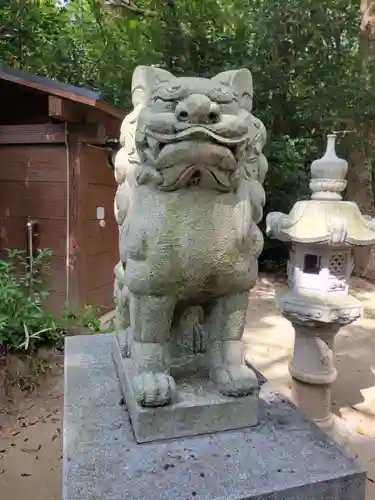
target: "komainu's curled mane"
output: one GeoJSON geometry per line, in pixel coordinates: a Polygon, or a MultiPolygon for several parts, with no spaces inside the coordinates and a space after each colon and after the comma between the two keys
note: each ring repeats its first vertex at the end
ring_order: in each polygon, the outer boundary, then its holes
{"type": "Polygon", "coordinates": [[[257,277],[257,259],[263,247],[263,237],[256,224],[262,219],[265,196],[262,185],[268,168],[262,149],[266,141],[266,132],[263,123],[251,114],[253,93],[251,73],[245,69],[220,73],[212,79],[177,77],[162,69],[138,66],[133,75],[132,94],[134,109],[123,121],[120,140],[122,148],[115,158],[115,174],[118,185],[115,201],[115,213],[120,232],[120,261],[115,270],[115,296],[117,308],[118,333],[124,354],[135,361],[138,370],[134,380],[134,390],[139,404],[146,406],[159,406],[167,404],[174,398],[176,390],[171,370],[171,354],[183,336],[190,336],[182,326],[189,316],[196,348],[198,333],[200,349],[206,351],[210,376],[224,395],[243,396],[258,390],[256,375],[244,364],[242,339],[249,292],[257,277]]]}

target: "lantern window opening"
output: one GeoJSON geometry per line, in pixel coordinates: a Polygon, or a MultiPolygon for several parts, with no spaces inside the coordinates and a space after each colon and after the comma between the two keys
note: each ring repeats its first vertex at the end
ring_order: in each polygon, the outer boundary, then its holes
{"type": "Polygon", "coordinates": [[[321,266],[321,256],[316,254],[312,254],[310,253],[304,255],[304,263],[303,272],[307,274],[320,274],[321,266]]]}

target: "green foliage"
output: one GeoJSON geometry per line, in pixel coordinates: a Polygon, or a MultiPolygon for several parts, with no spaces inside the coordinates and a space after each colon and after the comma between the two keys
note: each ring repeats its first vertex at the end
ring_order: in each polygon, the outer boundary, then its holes
{"type": "Polygon", "coordinates": [[[10,351],[20,349],[31,351],[38,345],[56,341],[60,335],[55,321],[52,316],[46,313],[44,309],[46,300],[49,294],[45,287],[43,275],[48,268],[46,260],[51,254],[50,250],[39,250],[37,255],[33,259],[31,264],[25,257],[24,252],[17,250],[8,250],[8,258],[0,261],[0,345],[4,346],[10,351]]]}
{"type": "Polygon", "coordinates": [[[137,64],[156,64],[174,71],[207,76],[223,70],[242,66],[249,67],[254,75],[257,109],[270,130],[290,136],[320,134],[345,117],[368,111],[371,98],[360,75],[361,64],[358,54],[360,12],[358,2],[343,0],[329,0],[323,3],[312,0],[204,0],[165,0],[138,0],[137,5],[158,15],[140,17],[119,9],[104,8],[101,0],[74,0],[63,2],[52,0],[17,0],[5,2],[7,9],[0,9],[0,58],[11,65],[76,84],[85,85],[99,90],[112,101],[123,104],[129,100],[129,89],[132,71],[137,64]]]}
{"type": "Polygon", "coordinates": [[[99,315],[102,309],[100,306],[90,305],[86,305],[82,312],[76,312],[69,310],[65,310],[62,314],[60,323],[60,327],[66,332],[73,328],[80,329],[84,329],[86,333],[102,333],[101,327],[101,323],[99,315]]]}
{"type": "Polygon", "coordinates": [[[32,266],[22,250],[8,250],[8,258],[0,260],[0,346],[4,346],[9,351],[33,353],[40,347],[46,345],[56,346],[62,343],[64,335],[68,334],[71,328],[81,328],[87,333],[98,333],[102,331],[99,315],[102,308],[94,305],[86,305],[83,311],[77,312],[65,310],[58,319],[46,312],[46,300],[50,296],[45,281],[45,276],[49,269],[48,260],[52,252],[46,248],[38,251],[32,262],[32,266]]]}
{"type": "MultiPolygon", "coordinates": [[[[54,0],[17,0],[6,2],[0,0],[0,58],[10,65],[64,81],[98,90],[109,100],[126,108],[130,105],[130,86],[132,72],[137,64],[154,64],[177,73],[211,76],[220,71],[247,66],[253,73],[255,92],[255,114],[264,121],[270,137],[266,150],[270,166],[266,187],[268,200],[266,210],[288,210],[296,200],[308,195],[308,164],[322,152],[324,135],[332,130],[353,129],[360,131],[372,126],[375,110],[373,103],[374,90],[374,58],[367,57],[365,78],[360,40],[360,6],[357,0],[251,0],[135,0],[139,8],[157,15],[136,15],[128,10],[106,8],[103,0],[68,0],[60,3],[54,0]]],[[[267,240],[264,254],[276,244],[267,240]]]]}

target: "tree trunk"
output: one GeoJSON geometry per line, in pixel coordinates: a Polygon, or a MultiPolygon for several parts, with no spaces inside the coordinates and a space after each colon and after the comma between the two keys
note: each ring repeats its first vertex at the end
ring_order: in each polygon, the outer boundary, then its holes
{"type": "Polygon", "coordinates": [[[363,135],[363,131],[358,130],[348,136],[347,146],[349,151],[348,156],[348,160],[349,166],[347,179],[348,183],[347,191],[348,199],[357,203],[362,213],[362,214],[375,216],[375,206],[373,193],[372,162],[371,158],[372,148],[372,141],[368,133],[366,139],[363,135]]]}
{"type": "MultiPolygon", "coordinates": [[[[375,216],[375,208],[373,188],[372,159],[374,155],[375,128],[372,124],[362,123],[357,125],[355,132],[348,136],[349,156],[348,184],[347,195],[349,200],[356,202],[364,215],[375,216]]],[[[362,75],[366,91],[370,92],[375,82],[372,69],[375,58],[375,0],[361,0],[361,25],[359,51],[362,68],[362,75]]],[[[369,279],[375,280],[375,246],[364,248],[355,249],[355,273],[369,279]]]]}
{"type": "Polygon", "coordinates": [[[375,57],[375,0],[361,0],[361,22],[360,45],[360,49],[362,60],[363,67],[365,74],[368,70],[370,63],[374,61],[375,57]]]}
{"type": "Polygon", "coordinates": [[[180,73],[182,72],[186,59],[184,53],[186,53],[185,47],[186,47],[184,34],[181,28],[181,24],[179,19],[178,12],[176,7],[175,0],[167,0],[164,5],[163,9],[161,12],[161,16],[164,26],[163,36],[166,44],[164,50],[166,58],[166,69],[171,72],[180,73]]]}
{"type": "MultiPolygon", "coordinates": [[[[350,138],[348,161],[349,163],[347,196],[350,201],[355,201],[359,207],[363,215],[368,215],[375,216],[375,207],[373,189],[371,150],[372,141],[370,137],[365,141],[360,131],[350,138]]],[[[355,249],[355,274],[370,279],[375,280],[375,260],[374,247],[364,247],[355,249]]]]}

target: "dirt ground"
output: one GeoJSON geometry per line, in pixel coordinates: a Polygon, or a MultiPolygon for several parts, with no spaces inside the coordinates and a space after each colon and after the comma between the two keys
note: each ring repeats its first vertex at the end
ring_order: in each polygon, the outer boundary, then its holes
{"type": "MultiPolygon", "coordinates": [[[[16,500],[26,498],[30,500],[61,500],[61,469],[62,447],[61,424],[63,400],[63,359],[58,357],[51,363],[52,369],[34,393],[27,395],[18,390],[12,391],[12,399],[6,408],[0,409],[0,500],[16,500]]],[[[338,378],[333,388],[333,407],[338,425],[346,433],[352,449],[369,471],[367,500],[375,500],[375,285],[355,278],[352,282],[353,293],[365,304],[365,316],[360,321],[343,329],[337,339],[337,356],[338,378]]],[[[275,298],[286,291],[285,283],[263,275],[251,294],[245,339],[249,360],[283,393],[291,398],[291,385],[288,366],[293,346],[293,330],[289,322],[282,318],[277,311],[275,298]]]]}
{"type": "Polygon", "coordinates": [[[6,408],[0,409],[0,500],[16,500],[20,499],[37,500],[61,500],[62,424],[63,394],[63,357],[59,360],[51,361],[51,370],[41,383],[37,390],[27,395],[21,391],[13,388],[11,395],[12,399],[6,408]]]}

